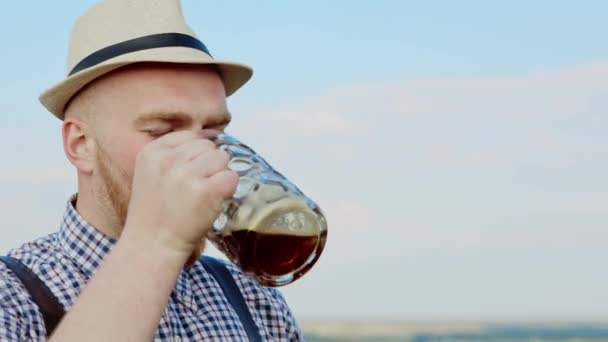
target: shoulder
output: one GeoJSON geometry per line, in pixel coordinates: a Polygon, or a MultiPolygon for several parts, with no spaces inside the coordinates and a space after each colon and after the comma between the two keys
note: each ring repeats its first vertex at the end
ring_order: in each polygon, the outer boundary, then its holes
{"type": "MultiPolygon", "coordinates": [[[[42,317],[38,310],[38,306],[33,302],[32,298],[27,290],[16,275],[2,262],[0,262],[0,340],[25,340],[36,339],[40,337],[44,337],[46,333],[42,317]]],[[[52,253],[54,236],[52,234],[29,242],[9,251],[8,255],[18,260],[26,266],[36,274],[40,274],[41,270],[49,267],[48,265],[53,263],[52,253]]]]}
{"type": "Polygon", "coordinates": [[[240,268],[234,264],[223,260],[221,260],[225,265],[231,273],[241,288],[245,292],[244,295],[254,296],[258,294],[261,294],[268,297],[278,306],[282,308],[287,308],[288,306],[281,292],[277,288],[269,287],[264,287],[260,285],[252,278],[243,273],[240,268]]]}
{"type": "MultiPolygon", "coordinates": [[[[252,278],[243,273],[239,267],[228,261],[217,258],[213,258],[214,260],[219,262],[225,266],[231,274],[242,292],[243,296],[248,300],[253,300],[259,297],[271,299],[278,305],[280,306],[287,305],[281,293],[275,288],[265,287],[261,286],[252,278]]],[[[202,262],[198,264],[202,266],[202,262]]]]}
{"type": "Polygon", "coordinates": [[[56,238],[56,234],[51,234],[25,243],[20,246],[9,251],[8,255],[18,259],[23,263],[29,267],[32,265],[46,262],[54,253],[55,247],[53,243],[56,238]]]}
{"type": "Polygon", "coordinates": [[[34,337],[30,334],[38,332],[39,336],[44,336],[45,330],[42,318],[39,313],[37,305],[32,301],[31,297],[19,279],[8,268],[4,263],[0,263],[0,340],[20,340],[29,339],[34,337]]]}
{"type": "Polygon", "coordinates": [[[260,285],[252,278],[243,273],[237,266],[230,262],[220,259],[214,258],[225,265],[232,275],[240,289],[252,313],[259,321],[263,321],[269,332],[276,338],[280,340],[297,341],[302,340],[302,333],[293,314],[282,293],[278,288],[266,287],[260,285]]]}
{"type": "Polygon", "coordinates": [[[79,265],[62,250],[57,243],[57,235],[55,233],[24,244],[20,247],[10,251],[9,255],[19,260],[41,279],[66,309],[69,309],[80,292],[84,287],[88,279],[79,269],[79,265]]]}
{"type": "Polygon", "coordinates": [[[0,302],[0,309],[3,311],[9,311],[12,313],[21,315],[26,307],[35,305],[32,301],[27,291],[21,282],[13,272],[2,262],[0,262],[0,298],[2,299],[0,302]]]}
{"type": "MultiPolygon", "coordinates": [[[[50,262],[50,256],[53,254],[49,251],[53,248],[50,242],[52,235],[50,235],[25,243],[17,248],[10,250],[7,255],[18,260],[24,265],[35,273],[44,265],[50,262]]],[[[5,296],[5,292],[18,290],[27,295],[27,291],[15,274],[14,274],[4,262],[0,262],[0,295],[5,296]]]]}

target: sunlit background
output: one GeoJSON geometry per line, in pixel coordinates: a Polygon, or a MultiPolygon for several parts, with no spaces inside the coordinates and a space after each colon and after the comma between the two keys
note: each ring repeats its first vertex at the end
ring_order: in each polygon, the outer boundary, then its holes
{"type": "MultiPolygon", "coordinates": [[[[235,119],[229,131],[256,149],[323,208],[329,221],[329,241],[319,263],[307,276],[282,290],[299,319],[337,319],[578,320],[606,318],[608,314],[608,270],[608,133],[608,2],[602,1],[345,1],[182,1],[188,21],[217,58],[236,60],[254,66],[254,80],[228,100],[235,119]]],[[[76,191],[76,173],[63,154],[59,122],[37,102],[38,93],[64,76],[68,34],[74,19],[95,1],[69,1],[16,1],[4,3],[0,11],[2,124],[0,183],[1,233],[0,252],[57,229],[67,198],[76,191]]]]}

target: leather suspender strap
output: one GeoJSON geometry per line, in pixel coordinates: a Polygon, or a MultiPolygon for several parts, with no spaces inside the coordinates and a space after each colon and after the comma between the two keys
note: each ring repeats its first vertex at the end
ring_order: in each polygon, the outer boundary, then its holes
{"type": "Polygon", "coordinates": [[[238,315],[242,324],[246,331],[250,342],[262,342],[262,338],[249,310],[241,292],[230,272],[220,260],[205,256],[202,260],[204,266],[207,271],[211,273],[213,277],[217,280],[221,287],[225,296],[233,307],[238,315]]]}
{"type": "Polygon", "coordinates": [[[55,296],[39,277],[17,259],[6,256],[0,256],[0,262],[2,262],[16,275],[30,294],[37,305],[43,317],[46,329],[47,337],[51,335],[59,323],[65,312],[63,307],[55,296]]]}

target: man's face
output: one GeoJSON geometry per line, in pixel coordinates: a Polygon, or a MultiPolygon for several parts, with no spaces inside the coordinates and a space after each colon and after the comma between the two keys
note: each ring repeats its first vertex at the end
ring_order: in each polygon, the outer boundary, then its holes
{"type": "Polygon", "coordinates": [[[99,200],[105,208],[117,223],[123,228],[126,220],[137,154],[145,144],[171,131],[186,130],[214,129],[223,131],[231,119],[226,106],[224,87],[220,77],[213,69],[190,66],[152,65],[142,65],[121,70],[112,74],[95,86],[95,91],[99,90],[103,95],[101,102],[94,110],[96,114],[107,116],[95,121],[96,163],[94,175],[99,200]]]}

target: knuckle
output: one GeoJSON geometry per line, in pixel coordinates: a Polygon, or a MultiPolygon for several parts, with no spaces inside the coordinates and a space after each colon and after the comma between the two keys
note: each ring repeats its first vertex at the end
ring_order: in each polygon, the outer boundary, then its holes
{"type": "Polygon", "coordinates": [[[160,152],[155,155],[155,163],[159,168],[162,173],[166,173],[167,172],[171,169],[174,163],[175,157],[173,154],[169,153],[162,153],[160,152]]]}
{"type": "Polygon", "coordinates": [[[200,203],[203,207],[207,208],[213,212],[220,212],[223,207],[223,201],[220,195],[214,190],[212,186],[210,186],[209,182],[199,182],[199,189],[198,191],[200,203]]]}
{"type": "Polygon", "coordinates": [[[200,139],[200,140],[206,147],[211,148],[215,148],[215,143],[212,141],[208,139],[200,139]]]}
{"type": "Polygon", "coordinates": [[[169,162],[167,162],[169,166],[167,166],[167,171],[170,176],[175,180],[178,181],[183,180],[187,180],[186,177],[188,173],[188,168],[186,167],[188,166],[183,163],[176,163],[176,164],[169,162]]]}
{"type": "Polygon", "coordinates": [[[218,157],[218,158],[222,163],[225,166],[227,166],[231,158],[230,154],[223,150],[219,149],[218,149],[216,153],[218,157]]]}
{"type": "Polygon", "coordinates": [[[239,178],[239,176],[238,172],[228,169],[226,172],[227,172],[227,175],[229,175],[234,178],[239,178]]]}
{"type": "Polygon", "coordinates": [[[207,150],[211,150],[216,148],[215,144],[211,141],[206,139],[202,139],[201,138],[200,143],[203,149],[207,151],[207,150]]]}
{"type": "Polygon", "coordinates": [[[210,147],[209,146],[207,141],[202,139],[200,139],[196,141],[196,146],[198,151],[200,152],[204,152],[208,151],[210,147]]]}

